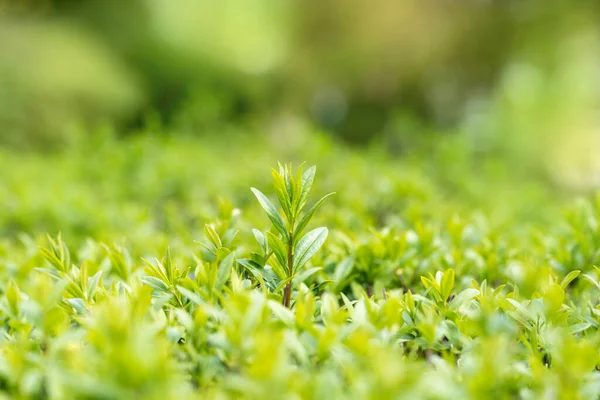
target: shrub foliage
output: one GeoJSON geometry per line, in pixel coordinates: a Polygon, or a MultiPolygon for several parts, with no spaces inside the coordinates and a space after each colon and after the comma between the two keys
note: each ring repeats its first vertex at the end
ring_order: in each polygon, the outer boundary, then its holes
{"type": "MultiPolygon", "coordinates": [[[[353,174],[320,168],[302,168],[296,173],[288,164],[272,171],[273,183],[248,170],[242,193],[209,205],[203,230],[189,230],[200,223],[197,217],[177,221],[177,210],[163,215],[165,222],[141,234],[144,219],[135,212],[123,215],[127,223],[139,218],[126,244],[115,240],[120,221],[104,226],[100,207],[83,233],[77,233],[80,220],[63,221],[66,237],[6,234],[0,245],[0,391],[5,398],[96,398],[100,399],[171,398],[321,398],[482,399],[596,398],[600,395],[599,348],[600,235],[600,201],[590,198],[564,207],[565,212],[548,211],[543,223],[527,224],[515,214],[499,223],[491,211],[468,211],[469,207],[445,207],[434,194],[444,180],[428,186],[425,180],[395,177],[393,189],[377,185],[396,171],[392,164],[381,177],[362,176],[355,160],[353,174]],[[333,189],[340,195],[323,195],[333,189]],[[97,238],[84,240],[89,232],[97,238]]],[[[192,201],[176,190],[180,182],[165,182],[158,173],[162,185],[172,184],[175,208],[192,201]]],[[[116,196],[120,201],[147,183],[133,179],[138,188],[128,187],[116,196]]],[[[513,209],[528,210],[535,195],[520,193],[525,199],[513,209]]],[[[131,208],[111,209],[110,200],[103,213],[136,210],[133,199],[131,208]]],[[[19,219],[34,232],[38,222],[19,219]]],[[[133,167],[120,168],[143,180],[133,167]]],[[[219,171],[214,169],[211,183],[219,182],[219,171]]],[[[338,166],[353,155],[337,156],[338,166]]],[[[61,210],[62,205],[51,205],[47,210],[61,210]]],[[[73,215],[85,215],[74,205],[73,215]]]]}

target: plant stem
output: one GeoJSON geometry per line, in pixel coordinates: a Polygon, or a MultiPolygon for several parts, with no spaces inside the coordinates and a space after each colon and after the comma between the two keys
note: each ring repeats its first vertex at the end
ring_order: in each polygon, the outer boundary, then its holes
{"type": "MultiPolygon", "coordinates": [[[[289,273],[290,278],[293,274],[293,234],[290,234],[288,249],[288,254],[287,261],[289,273]]],[[[292,280],[285,287],[284,292],[283,299],[282,303],[285,307],[290,308],[291,304],[292,280]]]]}

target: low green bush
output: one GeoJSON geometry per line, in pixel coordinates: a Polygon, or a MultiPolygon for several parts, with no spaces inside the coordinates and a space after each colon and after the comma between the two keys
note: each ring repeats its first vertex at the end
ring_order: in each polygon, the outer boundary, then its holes
{"type": "Polygon", "coordinates": [[[572,201],[541,184],[498,174],[494,159],[473,166],[468,149],[454,143],[428,147],[427,157],[390,158],[374,147],[357,152],[314,134],[300,147],[257,136],[205,140],[146,136],[117,141],[103,136],[51,156],[2,154],[0,166],[11,173],[1,174],[0,257],[0,394],[5,398],[63,399],[236,398],[564,399],[587,399],[600,397],[599,347],[600,307],[600,200],[592,196],[572,201]],[[268,165],[276,165],[275,155],[317,163],[319,170],[306,167],[296,174],[288,164],[268,173],[268,165]]]}

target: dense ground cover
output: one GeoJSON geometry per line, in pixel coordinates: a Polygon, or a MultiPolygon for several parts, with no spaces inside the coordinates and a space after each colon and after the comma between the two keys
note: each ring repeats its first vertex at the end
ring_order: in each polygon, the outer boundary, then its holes
{"type": "Polygon", "coordinates": [[[52,155],[1,153],[0,230],[0,392],[7,398],[289,398],[404,398],[408,399],[507,398],[596,398],[600,395],[599,312],[600,202],[593,196],[573,200],[546,184],[512,175],[500,159],[484,155],[459,135],[437,137],[434,144],[425,140],[402,149],[402,156],[391,156],[376,144],[366,149],[351,149],[322,135],[274,137],[230,133],[212,137],[133,136],[122,140],[105,133],[71,143],[52,155]],[[304,178],[288,184],[270,173],[279,161],[307,162],[304,178]],[[336,192],[321,205],[302,232],[298,227],[304,213],[329,192],[336,192]],[[310,165],[318,165],[309,197],[305,197],[312,174],[310,165]]]}

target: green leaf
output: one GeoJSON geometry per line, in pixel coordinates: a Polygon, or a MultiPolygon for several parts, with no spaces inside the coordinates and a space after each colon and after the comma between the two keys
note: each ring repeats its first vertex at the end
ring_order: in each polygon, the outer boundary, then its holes
{"type": "Polygon", "coordinates": [[[156,263],[160,266],[162,265],[166,275],[168,283],[172,283],[174,281],[175,273],[174,266],[172,262],[169,246],[167,248],[164,259],[164,265],[160,263],[156,263]]]}
{"type": "Polygon", "coordinates": [[[141,276],[140,279],[141,282],[159,291],[165,292],[169,292],[169,288],[168,284],[163,281],[162,280],[155,277],[149,276],[141,276]]]}
{"type": "Polygon", "coordinates": [[[480,294],[479,290],[472,288],[468,288],[457,294],[450,304],[450,310],[456,310],[468,301],[472,299],[480,294]]]}
{"type": "Polygon", "coordinates": [[[281,233],[284,238],[286,242],[289,241],[289,234],[284,222],[281,216],[275,207],[267,197],[261,192],[255,188],[251,188],[252,191],[265,211],[267,215],[277,230],[277,231],[281,233]]]}
{"type": "Polygon", "coordinates": [[[593,325],[589,323],[578,323],[580,324],[576,324],[569,326],[568,331],[571,334],[575,334],[583,331],[587,329],[593,325]]]}
{"type": "Polygon", "coordinates": [[[587,274],[585,274],[581,276],[593,284],[596,288],[600,289],[600,283],[597,282],[594,278],[587,274]]]}
{"type": "Polygon", "coordinates": [[[35,268],[36,271],[43,273],[52,277],[59,280],[64,279],[58,271],[47,268],[35,268]]]}
{"type": "Polygon", "coordinates": [[[349,277],[352,272],[354,263],[354,259],[352,257],[348,257],[337,264],[333,275],[333,279],[338,285],[344,283],[342,282],[349,277]]]}
{"type": "Polygon", "coordinates": [[[224,285],[227,281],[230,275],[233,263],[234,253],[232,252],[226,257],[221,261],[218,267],[217,276],[215,284],[215,290],[221,290],[224,285]]]}
{"type": "Polygon", "coordinates": [[[453,269],[448,269],[444,274],[441,280],[440,289],[441,294],[444,301],[447,301],[451,293],[454,286],[455,274],[453,269]]]}
{"type": "Polygon", "coordinates": [[[417,325],[417,328],[423,337],[424,337],[428,344],[432,344],[434,342],[435,338],[435,333],[436,329],[435,325],[427,323],[421,323],[417,325]]]}
{"type": "Polygon", "coordinates": [[[255,229],[252,230],[252,231],[256,240],[260,247],[263,253],[263,256],[267,255],[269,251],[268,240],[266,236],[262,231],[255,229]]]}
{"type": "Polygon", "coordinates": [[[220,238],[218,234],[215,230],[213,226],[209,224],[205,224],[204,229],[205,233],[210,242],[217,248],[222,247],[222,243],[220,238]]]}
{"type": "Polygon", "coordinates": [[[288,277],[280,281],[276,288],[273,291],[274,293],[278,293],[279,291],[283,290],[286,285],[291,281],[292,281],[293,277],[288,277]]]}
{"type": "Polygon", "coordinates": [[[87,298],[89,300],[93,299],[93,298],[95,294],[100,280],[102,275],[103,270],[99,270],[96,274],[88,279],[87,298]]]}
{"type": "Polygon", "coordinates": [[[265,282],[262,273],[262,269],[260,265],[251,260],[247,259],[237,259],[236,262],[242,266],[246,271],[250,272],[259,283],[264,286],[265,282]]]}
{"type": "Polygon", "coordinates": [[[256,271],[262,268],[261,267],[260,265],[254,261],[246,258],[242,258],[240,259],[236,259],[236,262],[249,271],[256,271]]]}
{"type": "Polygon", "coordinates": [[[193,241],[198,244],[208,251],[209,252],[216,256],[217,256],[216,249],[214,246],[205,244],[201,242],[197,241],[193,241]]]}
{"type": "Polygon", "coordinates": [[[324,290],[325,286],[335,283],[333,280],[324,280],[311,287],[311,290],[315,292],[320,292],[318,291],[324,290]]]}
{"type": "Polygon", "coordinates": [[[558,311],[561,307],[563,303],[564,299],[564,291],[562,287],[555,283],[551,283],[548,287],[546,291],[543,296],[545,304],[548,306],[551,311],[558,311]]]}
{"type": "Polygon", "coordinates": [[[124,280],[128,280],[130,271],[129,265],[125,258],[129,254],[124,250],[119,250],[106,245],[103,245],[106,251],[109,260],[111,264],[111,269],[120,277],[124,280]]]}
{"type": "Polygon", "coordinates": [[[272,269],[279,279],[285,279],[289,276],[289,272],[288,269],[283,266],[277,261],[267,266],[269,266],[272,269]]]}
{"type": "Polygon", "coordinates": [[[185,297],[189,299],[192,302],[198,305],[201,305],[205,303],[200,296],[196,293],[181,286],[177,286],[177,290],[185,297]]]}
{"type": "Polygon", "coordinates": [[[300,193],[296,202],[294,206],[296,214],[303,208],[306,203],[309,194],[312,188],[316,171],[316,166],[311,167],[302,174],[300,182],[301,182],[301,186],[300,193]]]}
{"type": "Polygon", "coordinates": [[[237,236],[239,232],[238,230],[228,230],[223,237],[222,244],[225,248],[230,246],[237,236]]]}
{"type": "Polygon", "coordinates": [[[142,260],[148,267],[151,272],[152,272],[157,276],[164,282],[169,282],[169,278],[165,275],[164,270],[164,268],[159,260],[155,258],[156,266],[149,261],[143,258],[142,259],[142,260]]]}
{"type": "Polygon", "coordinates": [[[520,303],[517,301],[511,298],[507,298],[506,301],[512,305],[516,310],[521,317],[526,321],[535,321],[535,315],[528,309],[520,303]]]}
{"type": "Polygon", "coordinates": [[[18,311],[18,307],[20,300],[20,292],[18,287],[16,283],[12,280],[10,280],[7,286],[6,293],[6,297],[9,305],[12,312],[16,314],[18,311]]]}
{"type": "Polygon", "coordinates": [[[299,236],[312,218],[314,214],[320,207],[327,198],[335,194],[332,192],[322,197],[302,218],[296,226],[293,233],[297,236],[299,236]]]}
{"type": "Polygon", "coordinates": [[[40,252],[45,259],[53,266],[58,270],[64,272],[65,272],[67,268],[63,263],[56,255],[55,253],[45,248],[40,248],[40,252]]]}
{"type": "Polygon", "coordinates": [[[259,270],[262,276],[267,287],[273,292],[277,285],[277,280],[285,278],[284,270],[279,267],[279,271],[277,271],[275,266],[268,265],[268,266],[260,270],[259,270]]]}
{"type": "Polygon", "coordinates": [[[318,271],[322,270],[322,267],[313,267],[299,274],[294,277],[293,282],[296,286],[297,285],[305,281],[311,276],[318,272],[318,271]]]}
{"type": "Polygon", "coordinates": [[[279,162],[279,172],[280,174],[283,178],[285,185],[285,189],[287,193],[290,200],[293,199],[293,187],[292,178],[290,170],[290,166],[286,165],[281,165],[279,162]]]}
{"type": "Polygon", "coordinates": [[[292,201],[292,205],[295,215],[298,211],[298,203],[301,195],[302,187],[302,174],[304,163],[299,166],[296,177],[293,176],[292,172],[292,165],[290,162],[289,169],[289,176],[291,181],[292,187],[293,192],[291,197],[292,201]]]}
{"type": "Polygon", "coordinates": [[[568,274],[565,277],[562,281],[560,285],[564,290],[569,284],[571,282],[576,278],[578,277],[581,271],[577,270],[573,270],[575,271],[572,271],[568,274]]]}
{"type": "Polygon", "coordinates": [[[288,251],[283,243],[280,238],[276,236],[270,232],[267,232],[268,242],[270,247],[275,255],[277,260],[283,268],[287,268],[287,255],[288,251]]]}
{"type": "Polygon", "coordinates": [[[276,192],[277,197],[286,217],[288,221],[293,221],[293,215],[292,205],[290,199],[291,196],[287,189],[283,176],[278,172],[274,169],[272,169],[272,175],[274,180],[276,192]]]}
{"type": "Polygon", "coordinates": [[[327,228],[321,227],[308,232],[298,243],[294,251],[293,271],[296,271],[309,261],[312,256],[314,256],[321,247],[327,238],[328,232],[327,228]]]}
{"type": "Polygon", "coordinates": [[[342,292],[340,295],[344,303],[344,307],[343,308],[347,309],[352,315],[354,312],[354,303],[358,302],[357,301],[357,300],[352,301],[348,299],[348,297],[342,292]]]}
{"type": "Polygon", "coordinates": [[[83,315],[87,315],[88,311],[83,300],[80,298],[70,298],[72,299],[67,299],[67,301],[75,310],[78,314],[83,315]]]}
{"type": "Polygon", "coordinates": [[[421,281],[426,289],[432,288],[436,291],[434,292],[438,294],[442,291],[437,281],[434,279],[427,278],[423,276],[421,276],[421,281]]]}
{"type": "Polygon", "coordinates": [[[281,320],[284,323],[289,326],[293,326],[295,324],[295,320],[293,312],[291,310],[272,300],[269,300],[267,304],[269,308],[273,313],[277,319],[281,320]]]}

